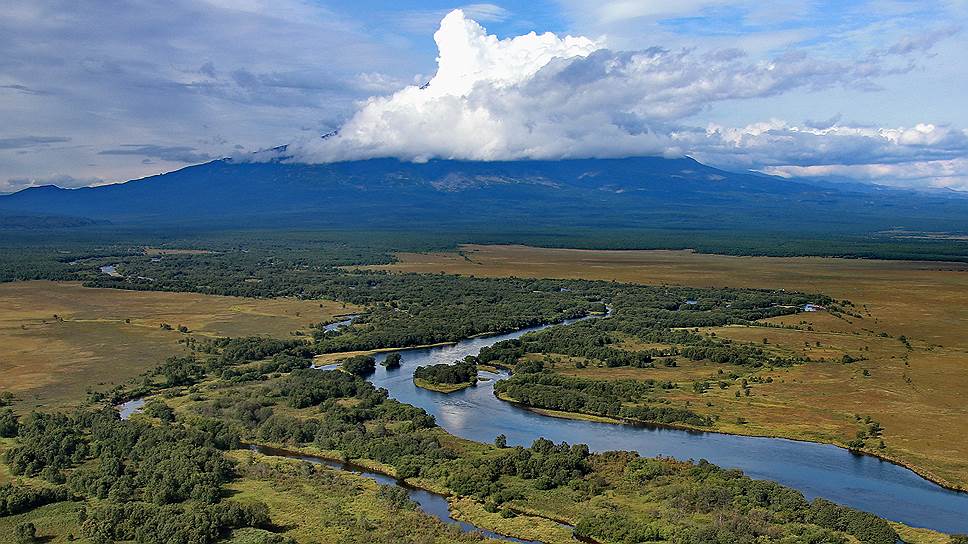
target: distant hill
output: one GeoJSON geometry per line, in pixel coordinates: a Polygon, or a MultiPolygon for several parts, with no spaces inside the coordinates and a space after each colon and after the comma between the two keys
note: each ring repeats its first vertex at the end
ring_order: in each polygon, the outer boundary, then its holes
{"type": "Polygon", "coordinates": [[[735,229],[749,231],[870,232],[892,229],[968,232],[968,199],[959,193],[927,193],[870,186],[817,183],[719,170],[690,159],[641,158],[487,162],[435,160],[420,164],[382,158],[320,165],[215,161],[129,182],[91,188],[63,189],[52,186],[32,188],[0,197],[0,212],[4,215],[41,215],[82,218],[125,225],[176,225],[234,227],[494,228],[589,228],[735,229]]]}
{"type": "Polygon", "coordinates": [[[106,225],[110,222],[103,220],[95,220],[87,218],[55,215],[33,214],[24,214],[10,213],[0,210],[0,229],[45,229],[68,228],[99,225],[106,225]]]}

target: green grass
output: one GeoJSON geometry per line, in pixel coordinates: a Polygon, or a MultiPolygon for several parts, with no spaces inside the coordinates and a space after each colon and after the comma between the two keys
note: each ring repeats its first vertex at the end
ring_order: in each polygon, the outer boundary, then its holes
{"type": "MultiPolygon", "coordinates": [[[[43,506],[18,515],[0,517],[0,542],[13,542],[14,527],[23,522],[30,522],[35,525],[39,542],[54,543],[71,542],[69,535],[80,537],[81,532],[78,514],[84,503],[72,502],[61,502],[43,506]]],[[[88,540],[78,538],[72,542],[84,543],[88,540]]]]}
{"type": "Polygon", "coordinates": [[[418,387],[440,393],[447,394],[462,390],[475,385],[473,382],[468,382],[457,384],[434,383],[418,378],[414,378],[414,384],[418,387]]]}
{"type": "MultiPolygon", "coordinates": [[[[405,542],[425,542],[429,544],[462,543],[481,542],[472,536],[462,533],[453,525],[448,525],[416,509],[395,507],[379,496],[379,486],[370,479],[353,474],[285,459],[267,457],[239,450],[231,455],[238,460],[242,479],[227,485],[235,501],[262,501],[268,505],[271,518],[283,534],[299,542],[309,542],[351,544],[375,544],[405,542]]],[[[250,540],[234,540],[240,544],[252,540],[243,533],[235,538],[246,537],[250,540]]]]}

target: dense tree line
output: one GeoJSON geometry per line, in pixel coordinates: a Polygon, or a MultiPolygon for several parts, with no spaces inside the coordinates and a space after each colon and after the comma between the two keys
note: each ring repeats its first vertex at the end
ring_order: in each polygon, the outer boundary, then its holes
{"type": "Polygon", "coordinates": [[[655,365],[655,359],[682,356],[690,359],[757,367],[767,364],[785,366],[802,361],[774,356],[757,346],[706,337],[687,330],[695,327],[747,324],[754,320],[797,312],[807,301],[827,298],[790,292],[741,289],[700,289],[619,285],[609,294],[614,312],[608,319],[590,319],[564,327],[551,327],[484,348],[478,358],[481,363],[495,363],[510,369],[527,354],[557,354],[583,358],[606,367],[647,367],[655,365]],[[615,346],[630,337],[645,343],[669,344],[668,348],[636,350],[615,346]]]}
{"type": "Polygon", "coordinates": [[[271,338],[254,336],[241,338],[222,338],[208,341],[199,346],[200,351],[217,354],[209,364],[214,367],[220,367],[236,365],[242,362],[261,360],[279,354],[285,354],[296,357],[310,358],[314,353],[304,341],[297,339],[282,340],[271,338]]]}
{"type": "Polygon", "coordinates": [[[70,496],[65,486],[47,487],[32,487],[7,483],[0,486],[0,516],[5,516],[18,514],[46,504],[68,500],[70,496]]]}
{"type": "Polygon", "coordinates": [[[243,527],[271,527],[267,506],[261,503],[242,503],[224,501],[219,503],[159,504],[143,502],[102,503],[87,511],[82,527],[84,534],[95,543],[109,543],[117,541],[132,541],[151,544],[188,543],[203,543],[214,542],[224,537],[227,530],[243,527]]]}
{"type": "Polygon", "coordinates": [[[220,375],[223,380],[239,383],[267,379],[270,375],[280,373],[287,373],[297,369],[309,368],[312,364],[312,358],[300,357],[277,352],[271,359],[250,364],[243,368],[237,367],[225,368],[220,375]]]}
{"type": "Polygon", "coordinates": [[[650,395],[656,388],[671,387],[669,383],[660,383],[653,380],[627,380],[605,381],[568,377],[548,372],[517,372],[508,379],[495,383],[495,393],[508,396],[515,401],[532,407],[587,414],[621,418],[649,423],[666,424],[685,424],[706,427],[712,423],[709,419],[684,408],[650,404],[637,404],[651,399],[650,395]]]}

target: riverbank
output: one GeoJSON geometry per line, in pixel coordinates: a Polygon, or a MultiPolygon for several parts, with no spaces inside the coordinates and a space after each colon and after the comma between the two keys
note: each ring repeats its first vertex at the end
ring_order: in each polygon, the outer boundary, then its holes
{"type": "Polygon", "coordinates": [[[531,406],[511,397],[504,393],[495,392],[494,397],[522,409],[548,417],[622,425],[637,425],[703,433],[713,433],[726,435],[778,439],[835,446],[856,455],[866,455],[902,467],[939,486],[949,490],[964,493],[968,492],[968,488],[959,485],[946,480],[919,466],[869,448],[859,449],[851,449],[846,444],[830,441],[825,441],[806,438],[794,438],[780,434],[758,433],[747,433],[674,423],[662,424],[632,419],[611,417],[579,412],[571,412],[547,409],[531,406]]]}
{"type": "Polygon", "coordinates": [[[450,394],[476,385],[476,381],[472,382],[465,382],[456,384],[436,383],[430,382],[426,380],[418,378],[413,379],[415,385],[420,388],[444,394],[450,394]]]}
{"type": "MultiPolygon", "coordinates": [[[[699,328],[701,332],[740,342],[751,342],[784,351],[786,355],[838,362],[846,355],[859,360],[850,365],[830,364],[760,372],[761,377],[773,376],[773,384],[755,383],[753,396],[733,400],[734,389],[712,390],[696,396],[687,388],[677,394],[675,401],[690,401],[697,411],[720,415],[720,424],[741,418],[755,429],[729,429],[743,435],[776,436],[844,445],[859,431],[853,414],[874,417],[883,429],[883,436],[873,440],[867,453],[895,462],[952,489],[968,489],[968,409],[962,400],[968,389],[968,338],[963,332],[968,323],[968,266],[936,262],[797,257],[738,257],[678,251],[626,251],[553,249],[521,246],[473,245],[459,248],[473,263],[456,254],[397,254],[398,262],[378,268],[401,272],[472,274],[476,277],[536,277],[615,281],[655,285],[781,289],[820,293],[853,302],[855,316],[810,311],[768,321],[773,324],[797,327],[801,330],[766,328],[699,328]],[[886,442],[886,451],[878,450],[879,438],[886,442]]],[[[682,381],[673,370],[657,369],[649,377],[682,381]]]]}

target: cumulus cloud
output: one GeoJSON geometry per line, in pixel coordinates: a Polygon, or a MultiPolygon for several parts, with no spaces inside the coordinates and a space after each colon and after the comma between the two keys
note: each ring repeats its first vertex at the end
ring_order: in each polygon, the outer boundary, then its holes
{"type": "Polygon", "coordinates": [[[737,128],[725,127],[710,123],[705,130],[683,129],[673,135],[681,145],[697,149],[712,162],[731,162],[737,165],[750,167],[775,166],[853,165],[872,163],[898,163],[916,161],[947,160],[963,156],[968,152],[968,132],[950,127],[930,124],[918,124],[913,127],[884,128],[843,125],[838,123],[822,128],[792,125],[776,119],[737,128]]]}
{"type": "Polygon", "coordinates": [[[791,53],[768,62],[749,61],[740,51],[730,50],[699,54],[691,50],[670,51],[659,47],[633,52],[615,52],[588,38],[535,33],[499,40],[458,9],[445,16],[434,36],[439,52],[437,74],[424,86],[410,86],[390,96],[372,98],[330,138],[297,142],[287,150],[299,161],[322,162],[380,156],[393,156],[416,161],[435,157],[485,160],[579,156],[613,156],[634,153],[676,153],[662,125],[699,113],[713,102],[775,95],[793,88],[824,88],[835,84],[866,85],[881,69],[866,63],[847,65],[791,53]]]}
{"type": "MultiPolygon", "coordinates": [[[[535,33],[500,40],[457,9],[444,18],[434,36],[439,51],[437,72],[427,84],[409,86],[391,95],[371,98],[337,131],[324,138],[307,138],[289,145],[284,153],[295,162],[328,162],[376,157],[395,157],[416,162],[436,158],[479,160],[550,159],[574,157],[610,157],[634,155],[693,156],[717,166],[757,170],[783,175],[823,175],[824,171],[861,179],[890,178],[900,167],[886,168],[882,165],[922,164],[894,181],[915,180],[913,172],[950,172],[968,152],[968,133],[951,127],[922,123],[905,129],[856,126],[841,122],[841,116],[795,125],[774,119],[736,128],[710,124],[705,129],[689,124],[713,104],[775,96],[793,90],[812,91],[834,87],[873,88],[877,78],[898,70],[881,61],[891,54],[868,55],[852,62],[819,59],[800,52],[789,52],[765,61],[754,60],[735,48],[702,53],[691,49],[669,50],[659,47],[636,51],[614,51],[589,38],[535,33]]],[[[274,158],[273,152],[260,157],[274,158]]]]}
{"type": "Polygon", "coordinates": [[[762,172],[786,178],[797,177],[818,177],[830,179],[846,179],[882,183],[886,180],[897,186],[945,188],[968,191],[968,159],[959,159],[882,164],[840,164],[800,166],[773,166],[764,168],[762,172]]]}

